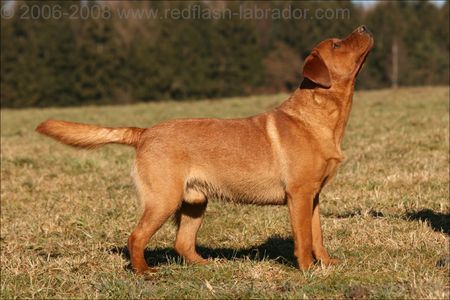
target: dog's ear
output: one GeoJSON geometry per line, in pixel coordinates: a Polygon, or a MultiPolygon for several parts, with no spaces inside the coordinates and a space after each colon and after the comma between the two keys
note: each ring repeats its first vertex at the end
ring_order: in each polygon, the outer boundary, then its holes
{"type": "Polygon", "coordinates": [[[320,86],[326,88],[331,88],[331,79],[329,71],[318,51],[314,50],[306,59],[303,68],[303,76],[308,79],[320,86]]]}

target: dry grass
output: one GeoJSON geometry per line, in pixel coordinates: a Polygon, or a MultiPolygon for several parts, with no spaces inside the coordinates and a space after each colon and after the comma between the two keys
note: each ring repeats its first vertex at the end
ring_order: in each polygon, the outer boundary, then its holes
{"type": "Polygon", "coordinates": [[[173,224],[166,224],[149,244],[146,255],[148,262],[161,268],[149,281],[134,275],[128,269],[129,262],[125,246],[127,238],[138,218],[134,189],[129,174],[134,153],[131,148],[112,146],[93,151],[78,151],[35,134],[33,130],[37,123],[49,117],[111,125],[147,126],[168,118],[201,116],[234,117],[253,114],[272,107],[284,99],[284,95],[229,99],[225,101],[173,102],[118,106],[53,109],[1,110],[1,298],[251,298],[373,297],[378,298],[449,298],[449,144],[449,87],[431,88],[419,88],[362,92],[357,93],[344,145],[346,160],[332,184],[325,189],[322,199],[325,240],[331,254],[342,261],[340,265],[328,268],[318,268],[303,274],[293,266],[292,252],[293,246],[286,207],[263,207],[210,203],[199,237],[199,251],[213,262],[207,266],[186,266],[172,250],[175,231],[173,224]]]}

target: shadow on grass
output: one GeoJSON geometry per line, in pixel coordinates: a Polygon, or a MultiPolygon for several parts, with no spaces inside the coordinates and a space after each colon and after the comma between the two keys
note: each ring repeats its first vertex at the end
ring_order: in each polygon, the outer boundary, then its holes
{"type": "MultiPolygon", "coordinates": [[[[450,235],[450,214],[437,213],[429,209],[423,209],[419,211],[413,211],[407,212],[405,216],[403,216],[404,219],[410,221],[415,221],[419,220],[428,222],[434,231],[443,232],[448,235],[450,235]]],[[[358,209],[356,210],[337,214],[329,213],[324,213],[323,216],[332,218],[336,218],[341,219],[350,218],[363,215],[363,212],[358,209]]],[[[377,218],[381,218],[385,217],[383,213],[379,211],[371,210],[366,213],[369,217],[377,218]]]]}
{"type": "MultiPolygon", "coordinates": [[[[294,244],[292,238],[271,237],[265,242],[263,244],[252,247],[238,249],[230,248],[212,248],[199,245],[197,248],[198,253],[205,258],[215,258],[231,260],[242,259],[248,259],[256,261],[269,260],[273,260],[285,265],[292,266],[296,266],[296,261],[293,254],[294,248],[294,244]]],[[[167,264],[175,260],[176,261],[183,259],[175,252],[173,248],[158,248],[153,250],[147,249],[145,251],[145,258],[150,267],[167,264]]],[[[109,252],[122,255],[124,257],[128,260],[130,260],[128,249],[125,245],[124,247],[113,247],[109,252]]],[[[130,264],[127,268],[131,268],[130,264]]]]}
{"type": "Polygon", "coordinates": [[[448,235],[450,235],[450,214],[437,213],[429,209],[424,209],[419,211],[407,212],[406,215],[406,220],[417,220],[426,221],[429,223],[433,230],[443,232],[448,235]]]}

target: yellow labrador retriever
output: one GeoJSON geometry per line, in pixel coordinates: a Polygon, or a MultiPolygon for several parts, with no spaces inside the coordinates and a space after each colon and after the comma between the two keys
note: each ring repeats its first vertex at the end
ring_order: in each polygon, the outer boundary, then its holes
{"type": "Polygon", "coordinates": [[[144,208],[143,215],[129,238],[128,243],[133,268],[138,274],[149,270],[143,254],[148,241],[170,216],[175,214],[178,225],[175,250],[189,262],[198,263],[207,262],[196,251],[196,237],[208,200],[217,198],[243,203],[288,205],[295,244],[295,253],[300,269],[305,270],[311,267],[314,258],[326,265],[333,263],[323,244],[319,213],[319,194],[322,188],[332,177],[343,158],[341,144],[351,108],[356,77],[374,43],[372,35],[365,26],[360,26],[344,39],[328,39],[318,44],[306,59],[303,69],[304,80],[299,88],[282,104],[271,111],[243,119],[185,119],[166,121],[146,129],[133,127],[111,128],[63,121],[49,120],[40,124],[36,130],[68,145],[85,148],[92,148],[109,143],[132,145],[136,150],[136,158],[134,164],[136,185],[144,208]]]}

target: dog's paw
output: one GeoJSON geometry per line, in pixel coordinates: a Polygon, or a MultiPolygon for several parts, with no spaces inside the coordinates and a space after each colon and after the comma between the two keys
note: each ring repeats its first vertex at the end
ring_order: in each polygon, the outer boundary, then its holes
{"type": "Polygon", "coordinates": [[[331,266],[339,264],[341,262],[337,259],[329,259],[325,260],[320,260],[317,262],[321,264],[319,265],[326,266],[331,266]]]}
{"type": "Polygon", "coordinates": [[[298,264],[299,268],[302,272],[306,272],[310,270],[314,267],[314,262],[312,258],[313,257],[309,257],[301,260],[298,260],[298,264]]]}
{"type": "Polygon", "coordinates": [[[158,271],[158,269],[156,268],[148,268],[148,269],[142,272],[138,273],[138,275],[142,276],[143,279],[147,281],[153,280],[155,275],[158,271]]]}
{"type": "Polygon", "coordinates": [[[330,259],[329,263],[327,264],[330,265],[336,265],[340,263],[340,260],[336,259],[330,259]]]}
{"type": "Polygon", "coordinates": [[[209,260],[202,258],[198,258],[194,260],[187,260],[188,264],[193,265],[207,265],[211,263],[209,260]]]}

